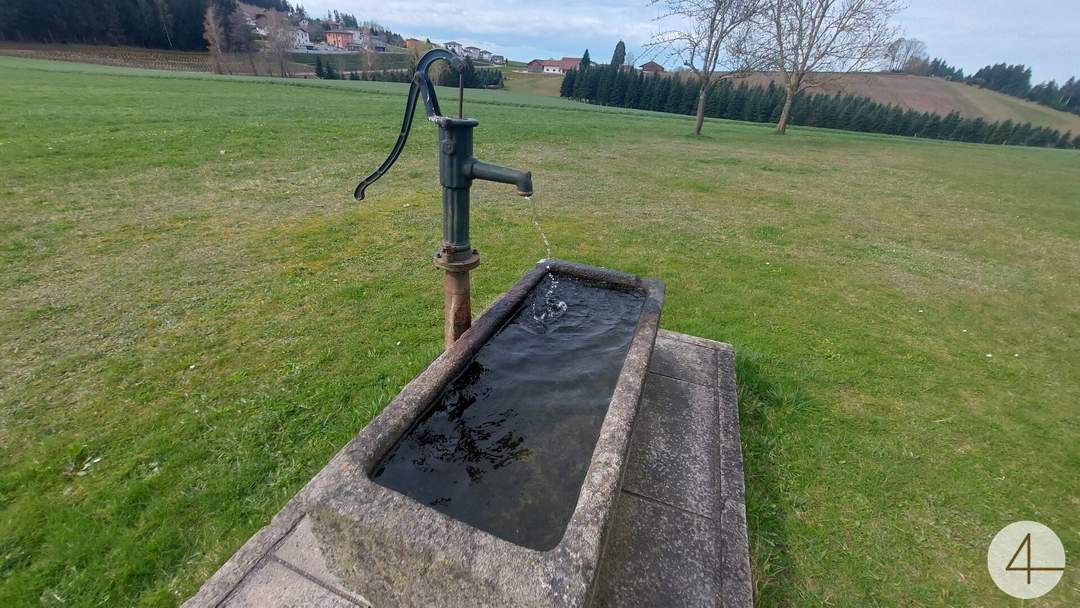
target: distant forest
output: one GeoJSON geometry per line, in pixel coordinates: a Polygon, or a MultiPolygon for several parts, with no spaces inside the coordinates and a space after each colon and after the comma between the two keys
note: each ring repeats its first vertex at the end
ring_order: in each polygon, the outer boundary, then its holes
{"type": "MultiPolygon", "coordinates": [[[[967,142],[1065,148],[1080,148],[1080,135],[1008,120],[991,123],[981,118],[966,118],[955,112],[945,116],[885,105],[862,96],[800,93],[795,99],[791,112],[791,124],[857,131],[967,142]]],[[[633,108],[690,115],[695,113],[699,86],[696,80],[678,74],[649,76],[628,66],[591,65],[585,62],[565,74],[560,96],[600,105],[633,108]]],[[[744,82],[737,85],[728,78],[712,85],[706,98],[705,115],[709,117],[758,122],[777,122],[784,101],[784,91],[773,83],[766,86],[750,86],[744,82]]]]}
{"type": "MultiPolygon", "coordinates": [[[[208,47],[204,35],[204,17],[207,7],[213,2],[221,15],[231,15],[236,8],[237,0],[0,0],[0,38],[14,41],[121,45],[184,50],[204,50],[208,47]]],[[[244,0],[248,4],[288,12],[294,10],[286,0],[244,0]]]]}

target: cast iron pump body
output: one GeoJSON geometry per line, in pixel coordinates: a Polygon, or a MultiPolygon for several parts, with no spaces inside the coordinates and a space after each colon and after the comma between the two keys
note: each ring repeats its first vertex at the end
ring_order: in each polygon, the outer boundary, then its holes
{"type": "Polygon", "coordinates": [[[360,182],[355,191],[356,200],[364,200],[364,191],[390,169],[402,151],[409,135],[418,96],[423,98],[427,119],[439,126],[439,156],[440,182],[443,187],[443,247],[435,256],[435,265],[446,272],[444,313],[446,318],[445,344],[448,348],[471,324],[471,310],[469,288],[469,271],[478,266],[481,259],[469,240],[470,189],[474,178],[516,185],[518,196],[531,196],[533,192],[531,173],[503,167],[477,160],[473,156],[473,130],[479,121],[461,116],[461,96],[464,90],[459,87],[459,116],[455,118],[442,115],[433,85],[427,72],[435,61],[446,60],[459,75],[459,83],[465,64],[461,58],[443,49],[432,49],[421,58],[413,75],[400,134],[389,156],[375,172],[360,182]]]}

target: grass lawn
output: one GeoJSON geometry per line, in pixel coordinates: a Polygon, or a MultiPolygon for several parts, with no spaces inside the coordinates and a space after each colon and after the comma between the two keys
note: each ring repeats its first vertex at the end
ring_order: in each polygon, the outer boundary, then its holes
{"type": "Polygon", "coordinates": [[[555,97],[559,97],[562,80],[562,75],[535,73],[523,73],[519,71],[508,71],[503,74],[506,89],[518,93],[555,97]]]}
{"type": "MultiPolygon", "coordinates": [[[[400,123],[406,86],[389,83],[308,82],[168,74],[0,57],[0,524],[0,606],[169,606],[187,597],[441,350],[442,286],[429,258],[441,238],[435,128],[420,120],[398,165],[357,205],[351,190],[388,153],[400,123]]],[[[1080,553],[1080,280],[1080,152],[984,146],[793,128],[782,138],[767,126],[709,120],[700,139],[690,136],[690,118],[603,109],[508,91],[467,91],[466,112],[479,118],[477,157],[533,172],[538,193],[533,202],[556,256],[660,278],[668,285],[663,327],[732,343],[737,353],[755,587],[763,606],[1009,606],[984,567],[989,540],[1007,522],[1033,518],[1055,528],[1073,562],[1080,553]]],[[[473,277],[477,309],[485,306],[545,254],[529,205],[501,184],[476,183],[472,232],[484,261],[473,277]]],[[[1056,590],[1032,606],[1076,605],[1080,569],[1071,567],[1056,590]]]]}

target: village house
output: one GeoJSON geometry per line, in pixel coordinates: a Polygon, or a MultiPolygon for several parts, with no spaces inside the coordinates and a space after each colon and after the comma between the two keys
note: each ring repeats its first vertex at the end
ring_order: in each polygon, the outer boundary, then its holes
{"type": "Polygon", "coordinates": [[[325,37],[326,43],[338,49],[357,52],[366,50],[370,50],[376,52],[385,52],[387,47],[386,42],[378,37],[367,34],[357,29],[339,29],[335,30],[330,30],[325,33],[325,37]]]}
{"type": "Polygon", "coordinates": [[[582,58],[564,57],[561,59],[534,59],[527,64],[527,71],[531,73],[539,73],[562,74],[572,69],[576,69],[580,64],[582,58]]]}
{"type": "Polygon", "coordinates": [[[468,57],[475,60],[480,60],[482,51],[480,48],[473,46],[469,46],[464,48],[464,54],[468,57]]]}
{"type": "Polygon", "coordinates": [[[445,48],[451,52],[460,56],[465,56],[465,47],[461,44],[455,41],[451,41],[444,44],[445,48]]]}
{"type": "Polygon", "coordinates": [[[291,49],[308,49],[312,47],[312,44],[308,32],[301,28],[293,26],[289,28],[289,37],[291,49]]]}
{"type": "Polygon", "coordinates": [[[325,39],[326,43],[332,46],[343,50],[347,50],[349,46],[354,40],[355,32],[351,30],[336,29],[325,31],[325,39]]]}
{"type": "Polygon", "coordinates": [[[496,54],[492,54],[490,59],[491,63],[498,65],[502,65],[506,63],[506,60],[504,56],[496,54]]]}
{"type": "Polygon", "coordinates": [[[648,73],[662,73],[666,71],[663,66],[653,61],[650,61],[640,66],[640,71],[648,73]]]}

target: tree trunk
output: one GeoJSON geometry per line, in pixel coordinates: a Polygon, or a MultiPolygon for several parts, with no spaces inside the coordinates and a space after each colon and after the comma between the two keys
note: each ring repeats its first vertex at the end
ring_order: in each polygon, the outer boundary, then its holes
{"type": "Polygon", "coordinates": [[[708,85],[703,83],[700,90],[695,122],[694,133],[695,136],[700,135],[704,118],[705,107],[707,96],[708,85]]]}
{"type": "Polygon", "coordinates": [[[793,101],[794,93],[789,89],[788,89],[781,115],[777,123],[776,133],[781,134],[785,134],[788,121],[790,117],[790,112],[793,101]]]}

